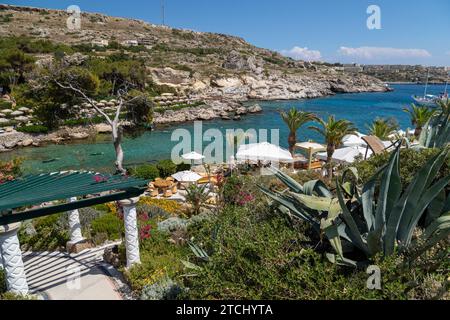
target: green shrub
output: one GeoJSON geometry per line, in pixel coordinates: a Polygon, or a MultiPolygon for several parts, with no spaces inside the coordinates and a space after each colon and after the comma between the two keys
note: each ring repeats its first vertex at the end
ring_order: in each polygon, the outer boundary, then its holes
{"type": "Polygon", "coordinates": [[[3,268],[1,266],[0,268],[0,295],[6,292],[7,289],[6,278],[5,272],[3,268]]]}
{"type": "Polygon", "coordinates": [[[249,202],[253,201],[254,195],[250,190],[250,178],[244,176],[233,175],[225,179],[222,191],[224,202],[229,205],[243,205],[249,202]]]}
{"type": "Polygon", "coordinates": [[[35,296],[27,295],[23,296],[25,295],[16,294],[11,292],[7,292],[5,293],[0,295],[0,300],[36,300],[36,298],[35,296]]]}
{"type": "Polygon", "coordinates": [[[124,231],[123,223],[115,214],[107,213],[91,221],[91,234],[93,238],[97,235],[104,234],[108,240],[116,240],[121,238],[124,231]]]}
{"type": "Polygon", "coordinates": [[[154,165],[147,164],[145,165],[138,166],[130,170],[132,175],[138,178],[149,180],[153,180],[156,178],[160,176],[160,172],[158,168],[154,165]]]}
{"type": "Polygon", "coordinates": [[[191,169],[191,165],[186,163],[181,163],[177,165],[176,170],[178,172],[183,171],[187,171],[191,169]]]}
{"type": "MultiPolygon", "coordinates": [[[[409,149],[402,149],[400,153],[400,175],[404,186],[407,186],[412,180],[414,176],[423,165],[440,151],[439,149],[425,149],[421,150],[409,149]]],[[[372,156],[372,157],[366,160],[360,160],[351,165],[357,168],[359,176],[363,183],[368,181],[375,173],[375,172],[389,161],[390,153],[383,153],[381,154],[372,156]]],[[[447,157],[445,162],[436,178],[439,179],[444,177],[450,174],[450,155],[447,157]]]]}
{"type": "Polygon", "coordinates": [[[153,284],[144,287],[141,296],[141,300],[173,300],[177,298],[181,294],[182,288],[171,279],[166,277],[153,284]]]}
{"type": "Polygon", "coordinates": [[[0,100],[0,110],[9,109],[13,108],[12,107],[12,103],[8,101],[2,100],[0,100]]]}
{"type": "Polygon", "coordinates": [[[24,223],[19,231],[19,238],[20,242],[26,249],[35,251],[44,250],[59,250],[65,248],[66,244],[69,239],[69,234],[67,225],[64,222],[64,218],[63,214],[56,214],[39,218],[33,220],[28,224],[24,223]]]}
{"type": "MultiPolygon", "coordinates": [[[[130,270],[125,273],[126,277],[134,291],[140,294],[144,287],[153,285],[168,277],[177,282],[180,280],[179,276],[185,271],[182,260],[185,260],[190,250],[185,246],[179,246],[169,241],[171,236],[157,230],[156,223],[152,223],[152,228],[150,238],[146,239],[140,243],[141,264],[133,266],[130,270]]],[[[120,250],[122,253],[122,257],[124,257],[124,246],[120,245],[120,250]]]]}
{"type": "Polygon", "coordinates": [[[320,250],[321,244],[320,239],[309,238],[310,231],[304,223],[294,224],[286,217],[277,214],[236,207],[227,207],[214,219],[190,229],[190,236],[208,253],[209,262],[199,262],[191,253],[191,260],[203,269],[192,270],[196,277],[185,277],[184,286],[190,288],[181,296],[186,299],[228,299],[232,300],[251,299],[298,299],[302,300],[331,299],[405,299],[412,296],[408,294],[409,283],[420,273],[405,272],[397,266],[400,262],[397,256],[375,262],[381,268],[382,280],[382,290],[368,290],[366,284],[368,276],[364,270],[346,268],[329,263],[324,255],[324,249],[320,250]]]}
{"type": "Polygon", "coordinates": [[[165,178],[166,178],[176,173],[177,167],[177,165],[170,160],[162,160],[158,162],[156,166],[157,167],[159,171],[160,177],[165,178]]]}
{"type": "Polygon", "coordinates": [[[30,126],[22,126],[17,128],[16,130],[20,132],[34,134],[44,134],[48,133],[49,129],[45,126],[41,125],[32,125],[30,126]]]}

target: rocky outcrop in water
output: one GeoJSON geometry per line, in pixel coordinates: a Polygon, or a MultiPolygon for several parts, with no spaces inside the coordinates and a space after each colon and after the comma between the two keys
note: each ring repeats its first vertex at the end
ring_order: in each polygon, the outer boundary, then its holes
{"type": "Polygon", "coordinates": [[[63,127],[56,131],[48,134],[29,134],[16,131],[8,127],[5,133],[0,134],[0,152],[5,152],[10,151],[16,148],[25,147],[38,147],[43,144],[48,143],[63,143],[78,140],[89,139],[87,138],[95,136],[95,131],[90,127],[84,127],[81,126],[77,127],[63,127]]]}
{"type": "Polygon", "coordinates": [[[262,108],[258,105],[254,105],[247,107],[236,101],[221,101],[216,100],[207,102],[203,105],[198,107],[186,108],[179,110],[169,110],[159,113],[155,113],[154,120],[154,124],[164,124],[186,122],[201,120],[203,121],[217,119],[230,120],[238,116],[239,116],[251,113],[257,113],[262,111],[262,108]]]}

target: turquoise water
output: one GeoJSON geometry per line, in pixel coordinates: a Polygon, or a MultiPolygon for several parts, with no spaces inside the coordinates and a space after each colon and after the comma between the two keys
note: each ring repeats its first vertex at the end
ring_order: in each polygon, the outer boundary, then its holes
{"type": "MultiPolygon", "coordinates": [[[[246,116],[240,121],[227,121],[219,120],[203,122],[203,130],[217,128],[224,132],[228,129],[280,129],[280,145],[287,148],[287,141],[288,130],[281,120],[278,111],[282,109],[288,109],[294,106],[300,109],[313,112],[323,118],[333,114],[337,117],[352,121],[361,132],[366,132],[367,125],[377,117],[395,117],[403,130],[411,126],[408,115],[401,109],[413,102],[410,96],[423,93],[423,85],[393,85],[395,91],[386,93],[375,93],[341,94],[335,96],[308,100],[259,102],[265,112],[260,114],[246,116]]],[[[37,148],[28,148],[18,149],[11,152],[0,154],[0,160],[8,160],[14,157],[20,157],[24,159],[23,168],[26,173],[33,173],[72,169],[86,169],[104,171],[112,171],[115,157],[114,150],[111,143],[107,137],[102,137],[94,141],[87,141],[79,144],[53,145],[37,148]],[[44,164],[43,161],[55,158],[59,160],[44,164]],[[104,153],[95,157],[92,153],[104,153]]],[[[125,155],[125,165],[131,165],[155,161],[170,158],[172,147],[176,145],[178,141],[171,142],[172,131],[177,128],[183,128],[193,132],[193,123],[159,129],[152,132],[147,132],[136,139],[126,138],[123,143],[125,155]]],[[[321,137],[305,127],[299,131],[298,140],[312,139],[321,143],[321,137]]],[[[429,89],[429,94],[438,94],[444,91],[444,86],[433,85],[429,89]]],[[[205,141],[205,145],[211,143],[205,141]]]]}

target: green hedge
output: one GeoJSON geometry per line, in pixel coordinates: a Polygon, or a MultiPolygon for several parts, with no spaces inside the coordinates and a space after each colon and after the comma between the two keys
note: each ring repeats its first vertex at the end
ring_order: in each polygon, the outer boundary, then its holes
{"type": "Polygon", "coordinates": [[[170,160],[162,160],[158,162],[156,166],[158,168],[159,172],[161,178],[165,178],[170,176],[177,172],[177,165],[170,160]]]}
{"type": "MultiPolygon", "coordinates": [[[[405,187],[410,183],[417,172],[425,163],[427,161],[434,156],[441,150],[437,149],[425,149],[421,150],[409,149],[402,149],[400,159],[400,173],[403,185],[405,187]]],[[[359,175],[362,181],[365,182],[374,175],[376,171],[388,162],[390,155],[389,153],[384,153],[373,156],[366,160],[360,160],[351,165],[356,167],[359,175]]],[[[439,173],[437,178],[442,178],[450,174],[450,156],[448,156],[439,173]]]]}
{"type": "Polygon", "coordinates": [[[123,222],[115,215],[111,213],[107,213],[92,221],[91,224],[91,230],[94,235],[98,235],[103,234],[110,240],[116,240],[121,238],[124,231],[123,222]]]}
{"type": "Polygon", "coordinates": [[[155,165],[145,164],[147,165],[143,165],[135,167],[131,169],[130,170],[131,175],[132,175],[138,178],[152,180],[153,180],[161,175],[158,169],[155,165]]]}

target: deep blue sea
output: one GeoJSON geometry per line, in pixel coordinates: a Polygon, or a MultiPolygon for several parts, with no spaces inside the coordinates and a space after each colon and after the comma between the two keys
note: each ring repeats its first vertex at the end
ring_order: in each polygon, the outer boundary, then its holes
{"type": "MultiPolygon", "coordinates": [[[[263,113],[245,116],[239,121],[230,121],[216,120],[203,122],[203,130],[205,131],[210,128],[217,128],[224,132],[227,129],[246,129],[253,128],[257,130],[261,128],[272,129],[279,129],[281,147],[287,147],[287,139],[288,131],[279,115],[279,110],[288,109],[292,107],[316,113],[320,117],[325,118],[333,114],[338,118],[346,119],[353,122],[360,132],[366,132],[367,126],[377,117],[395,117],[403,130],[411,126],[408,116],[402,109],[412,103],[411,96],[415,94],[422,95],[425,88],[421,85],[410,85],[391,85],[396,91],[384,93],[339,94],[334,96],[307,100],[259,102],[263,109],[263,113]]],[[[24,148],[0,154],[0,160],[8,160],[14,157],[23,157],[23,168],[25,172],[32,173],[71,169],[85,169],[109,172],[113,170],[115,155],[112,145],[106,136],[96,140],[77,144],[55,145],[49,145],[38,148],[24,148]],[[55,158],[59,160],[48,163],[42,161],[55,158]],[[92,155],[102,153],[102,155],[92,155]]],[[[190,123],[165,128],[146,133],[136,139],[126,138],[123,143],[125,155],[125,165],[144,163],[170,158],[172,147],[176,145],[178,141],[171,142],[171,134],[175,128],[184,128],[192,132],[194,124],[190,123]]],[[[322,142],[321,136],[305,127],[298,131],[298,141],[304,141],[310,139],[318,142],[322,142]]],[[[444,86],[432,85],[427,92],[431,94],[438,94],[444,91],[444,86]]],[[[210,143],[205,141],[205,145],[210,143]]]]}

